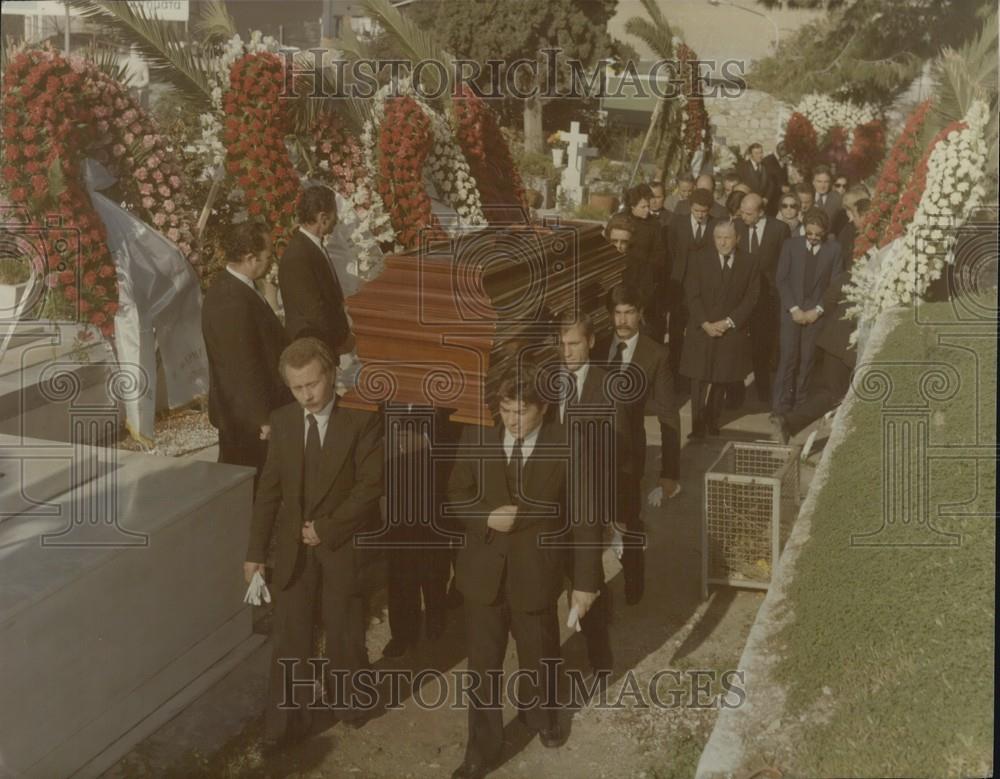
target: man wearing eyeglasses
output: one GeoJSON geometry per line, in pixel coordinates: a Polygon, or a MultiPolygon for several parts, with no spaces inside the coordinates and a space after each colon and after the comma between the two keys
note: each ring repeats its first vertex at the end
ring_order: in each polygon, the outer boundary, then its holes
{"type": "Polygon", "coordinates": [[[795,235],[799,234],[800,222],[799,218],[800,210],[800,205],[798,197],[794,193],[790,194],[786,193],[781,196],[778,208],[777,219],[784,223],[789,229],[789,235],[795,235]]]}
{"type": "Polygon", "coordinates": [[[785,242],[779,259],[776,281],[781,307],[780,356],[774,391],[773,410],[776,415],[786,414],[805,400],[814,359],[816,339],[820,328],[817,324],[824,315],[824,308],[821,302],[832,279],[841,273],[840,245],[834,240],[826,240],[829,224],[828,216],[820,208],[812,208],[803,216],[804,236],[792,238],[785,242]]]}

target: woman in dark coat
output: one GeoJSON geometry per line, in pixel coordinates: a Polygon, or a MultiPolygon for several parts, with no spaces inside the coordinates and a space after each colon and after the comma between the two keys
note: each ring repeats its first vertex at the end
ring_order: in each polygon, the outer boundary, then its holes
{"type": "Polygon", "coordinates": [[[638,285],[638,289],[642,290],[647,332],[657,343],[662,343],[665,330],[665,311],[662,304],[665,289],[667,254],[663,228],[659,220],[650,216],[650,202],[654,193],[648,184],[638,184],[625,192],[625,212],[632,231],[629,261],[626,271],[626,280],[638,285]]]}

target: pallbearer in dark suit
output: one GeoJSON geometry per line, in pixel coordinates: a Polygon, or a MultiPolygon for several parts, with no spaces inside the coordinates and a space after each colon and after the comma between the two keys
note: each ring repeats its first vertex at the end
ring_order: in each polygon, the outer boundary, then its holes
{"type": "Polygon", "coordinates": [[[788,226],[784,222],[764,216],[762,198],[756,194],[749,194],[742,199],[740,209],[740,220],[735,222],[739,247],[747,252],[756,263],[760,273],[760,294],[751,319],[752,361],[755,387],[760,401],[771,404],[771,374],[772,360],[777,354],[779,323],[779,309],[777,292],[775,283],[778,260],[783,244],[789,236],[788,226]]]}
{"type": "Polygon", "coordinates": [[[691,379],[692,438],[702,438],[706,433],[718,435],[718,417],[721,406],[721,385],[743,381],[751,367],[748,325],[759,294],[759,271],[755,260],[746,252],[737,248],[736,228],[732,223],[717,223],[713,229],[714,248],[703,250],[693,261],[687,277],[686,296],[691,314],[681,364],[681,373],[691,379]]]}
{"type": "MultiPolygon", "coordinates": [[[[595,339],[593,323],[588,315],[571,312],[559,318],[561,359],[558,376],[552,383],[562,389],[560,401],[550,405],[546,421],[559,426],[562,438],[570,447],[571,465],[580,489],[570,499],[569,510],[581,514],[581,521],[594,521],[603,529],[611,529],[617,513],[615,508],[621,490],[630,488],[633,424],[631,417],[637,410],[635,405],[616,401],[617,388],[605,367],[591,360],[595,339]],[[601,446],[609,438],[615,442],[613,447],[601,446]]],[[[613,660],[608,631],[611,593],[604,584],[602,575],[600,595],[581,623],[591,667],[595,672],[612,670],[613,660]]],[[[568,556],[570,580],[575,581],[572,556],[568,556]]]]}
{"type": "Polygon", "coordinates": [[[451,477],[448,505],[465,523],[465,547],[457,554],[457,583],[464,597],[467,625],[468,669],[475,677],[469,700],[469,729],[465,758],[452,777],[482,777],[500,760],[503,741],[503,713],[500,705],[500,682],[509,631],[517,644],[518,664],[526,674],[520,678],[518,698],[524,705],[518,716],[529,729],[539,733],[543,746],[556,747],[564,741],[554,709],[558,699],[553,664],[559,657],[559,634],[556,607],[565,577],[564,551],[551,541],[572,542],[574,585],[571,600],[583,617],[594,602],[602,582],[600,527],[579,526],[564,511],[569,457],[556,429],[542,423],[547,409],[540,396],[537,373],[522,366],[519,372],[502,379],[496,392],[501,424],[492,428],[469,427],[464,436],[451,477]]]}
{"type": "Polygon", "coordinates": [[[293,672],[278,661],[300,660],[294,668],[294,679],[313,681],[313,667],[305,663],[311,651],[317,599],[327,639],[327,653],[330,663],[325,702],[336,709],[339,717],[350,724],[362,722],[367,714],[353,703],[354,673],[367,665],[362,577],[367,554],[353,542],[356,534],[372,527],[382,489],[383,451],[381,415],[341,408],[334,392],[336,365],[328,347],[316,338],[303,338],[292,343],[281,355],[280,370],[297,401],[272,413],[270,448],[256,497],[244,573],[247,580],[264,568],[272,536],[276,534],[271,590],[274,599],[273,656],[264,729],[265,741],[275,743],[302,734],[308,727],[308,706],[314,699],[301,682],[289,690],[293,672]],[[278,706],[284,700],[296,704],[291,707],[278,706]]]}
{"type": "Polygon", "coordinates": [[[668,233],[668,246],[670,262],[670,282],[667,302],[669,313],[669,364],[676,377],[679,373],[685,330],[689,313],[685,302],[684,287],[691,258],[707,245],[711,245],[711,232],[714,221],[709,215],[715,203],[710,191],[696,188],[691,194],[689,210],[685,213],[676,211],[668,233]]]}
{"type": "Polygon", "coordinates": [[[655,415],[660,423],[661,435],[661,473],[660,484],[666,497],[670,498],[679,493],[679,459],[680,455],[679,420],[674,394],[672,377],[665,349],[638,330],[643,313],[638,291],[626,285],[618,285],[607,294],[606,303],[614,328],[612,335],[597,342],[596,354],[608,362],[608,372],[623,371],[628,378],[627,385],[641,389],[627,405],[627,420],[631,427],[629,439],[632,450],[627,470],[619,474],[618,508],[619,520],[630,533],[626,538],[623,559],[626,601],[630,606],[639,603],[644,593],[644,527],[641,516],[642,508],[641,481],[645,471],[646,453],[645,415],[655,415]]]}
{"type": "Polygon", "coordinates": [[[840,245],[834,240],[827,240],[828,220],[825,212],[815,207],[803,216],[805,236],[792,238],[786,242],[779,260],[777,279],[781,309],[780,359],[774,393],[773,406],[774,413],[783,414],[805,401],[814,358],[816,338],[821,328],[818,323],[825,311],[821,302],[831,280],[841,272],[840,245]]]}
{"type": "Polygon", "coordinates": [[[765,210],[768,216],[777,217],[779,212],[779,202],[781,198],[788,190],[789,183],[787,169],[786,152],[783,142],[779,142],[776,147],[775,152],[764,157],[762,161],[768,176],[768,190],[765,194],[766,202],[765,210]]]}
{"type": "Polygon", "coordinates": [[[446,590],[449,572],[450,549],[446,547],[449,538],[440,528],[440,505],[447,486],[445,469],[436,466],[431,457],[432,447],[444,437],[447,424],[447,410],[428,407],[385,406],[388,466],[385,480],[387,523],[384,534],[388,565],[387,592],[390,641],[383,650],[383,656],[391,658],[403,656],[418,640],[421,626],[421,604],[423,600],[424,633],[428,640],[437,640],[443,632],[446,615],[446,590]]]}
{"type": "Polygon", "coordinates": [[[266,275],[272,259],[271,240],[267,226],[259,223],[247,222],[233,227],[226,237],[227,265],[212,281],[202,308],[202,331],[206,346],[210,373],[209,420],[219,431],[219,462],[253,467],[257,470],[255,485],[265,462],[270,413],[290,401],[291,396],[278,371],[278,361],[287,341],[281,322],[255,287],[254,281],[266,275]]]}
{"type": "Polygon", "coordinates": [[[337,224],[336,201],[334,192],[326,186],[313,186],[303,191],[298,204],[299,227],[290,239],[279,264],[279,282],[285,314],[287,331],[291,340],[308,335],[323,339],[335,354],[349,353],[355,345],[344,307],[344,295],[331,260],[324,246],[324,240],[337,224]]]}

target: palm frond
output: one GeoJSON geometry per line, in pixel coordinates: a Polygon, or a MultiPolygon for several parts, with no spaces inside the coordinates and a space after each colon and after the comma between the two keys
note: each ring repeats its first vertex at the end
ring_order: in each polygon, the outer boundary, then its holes
{"type": "Polygon", "coordinates": [[[129,4],[112,0],[68,0],[72,7],[80,11],[83,16],[94,20],[112,29],[128,42],[137,44],[149,65],[151,72],[175,87],[181,95],[199,109],[203,110],[211,107],[210,62],[186,41],[182,41],[174,30],[168,24],[150,17],[142,4],[129,4]]]}
{"type": "Polygon", "coordinates": [[[663,15],[655,0],[641,0],[641,3],[649,18],[633,17],[627,20],[625,27],[626,33],[640,39],[661,59],[671,59],[674,55],[674,38],[680,34],[670,24],[663,15]]]}
{"type": "MultiPolygon", "coordinates": [[[[453,58],[439,43],[434,36],[420,28],[416,23],[404,16],[386,0],[363,0],[362,5],[368,15],[376,20],[402,51],[407,56],[415,63],[422,60],[433,60],[441,63],[444,67],[446,81],[444,94],[450,94],[453,87],[453,58]]],[[[422,70],[426,91],[432,93],[441,88],[439,69],[427,67],[422,70]]]]}
{"type": "Polygon", "coordinates": [[[937,122],[941,126],[965,116],[974,100],[979,99],[986,100],[994,108],[997,95],[997,79],[998,75],[997,54],[998,38],[997,17],[994,13],[984,20],[980,33],[957,50],[946,48],[933,66],[936,96],[935,111],[937,122]]]}
{"type": "Polygon", "coordinates": [[[102,72],[113,80],[127,86],[131,78],[127,65],[123,62],[116,47],[101,45],[96,43],[89,46],[84,52],[84,56],[90,61],[102,72]]]}
{"type": "Polygon", "coordinates": [[[195,31],[206,43],[215,44],[231,39],[237,32],[236,25],[223,0],[205,0],[201,4],[199,17],[194,24],[195,31]]]}

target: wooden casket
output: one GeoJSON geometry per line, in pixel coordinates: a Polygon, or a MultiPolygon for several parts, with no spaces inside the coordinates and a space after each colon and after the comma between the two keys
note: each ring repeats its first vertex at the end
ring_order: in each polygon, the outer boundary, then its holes
{"type": "Polygon", "coordinates": [[[424,241],[417,250],[387,257],[383,273],[346,300],[362,365],[355,386],[343,400],[349,406],[373,409],[382,403],[412,404],[450,410],[453,422],[492,426],[491,393],[500,377],[518,361],[539,362],[557,356],[558,330],[554,317],[568,310],[590,313],[599,332],[609,324],[603,296],[623,278],[624,258],[603,238],[601,225],[594,223],[553,221],[536,224],[494,226],[448,239],[424,241]]]}

